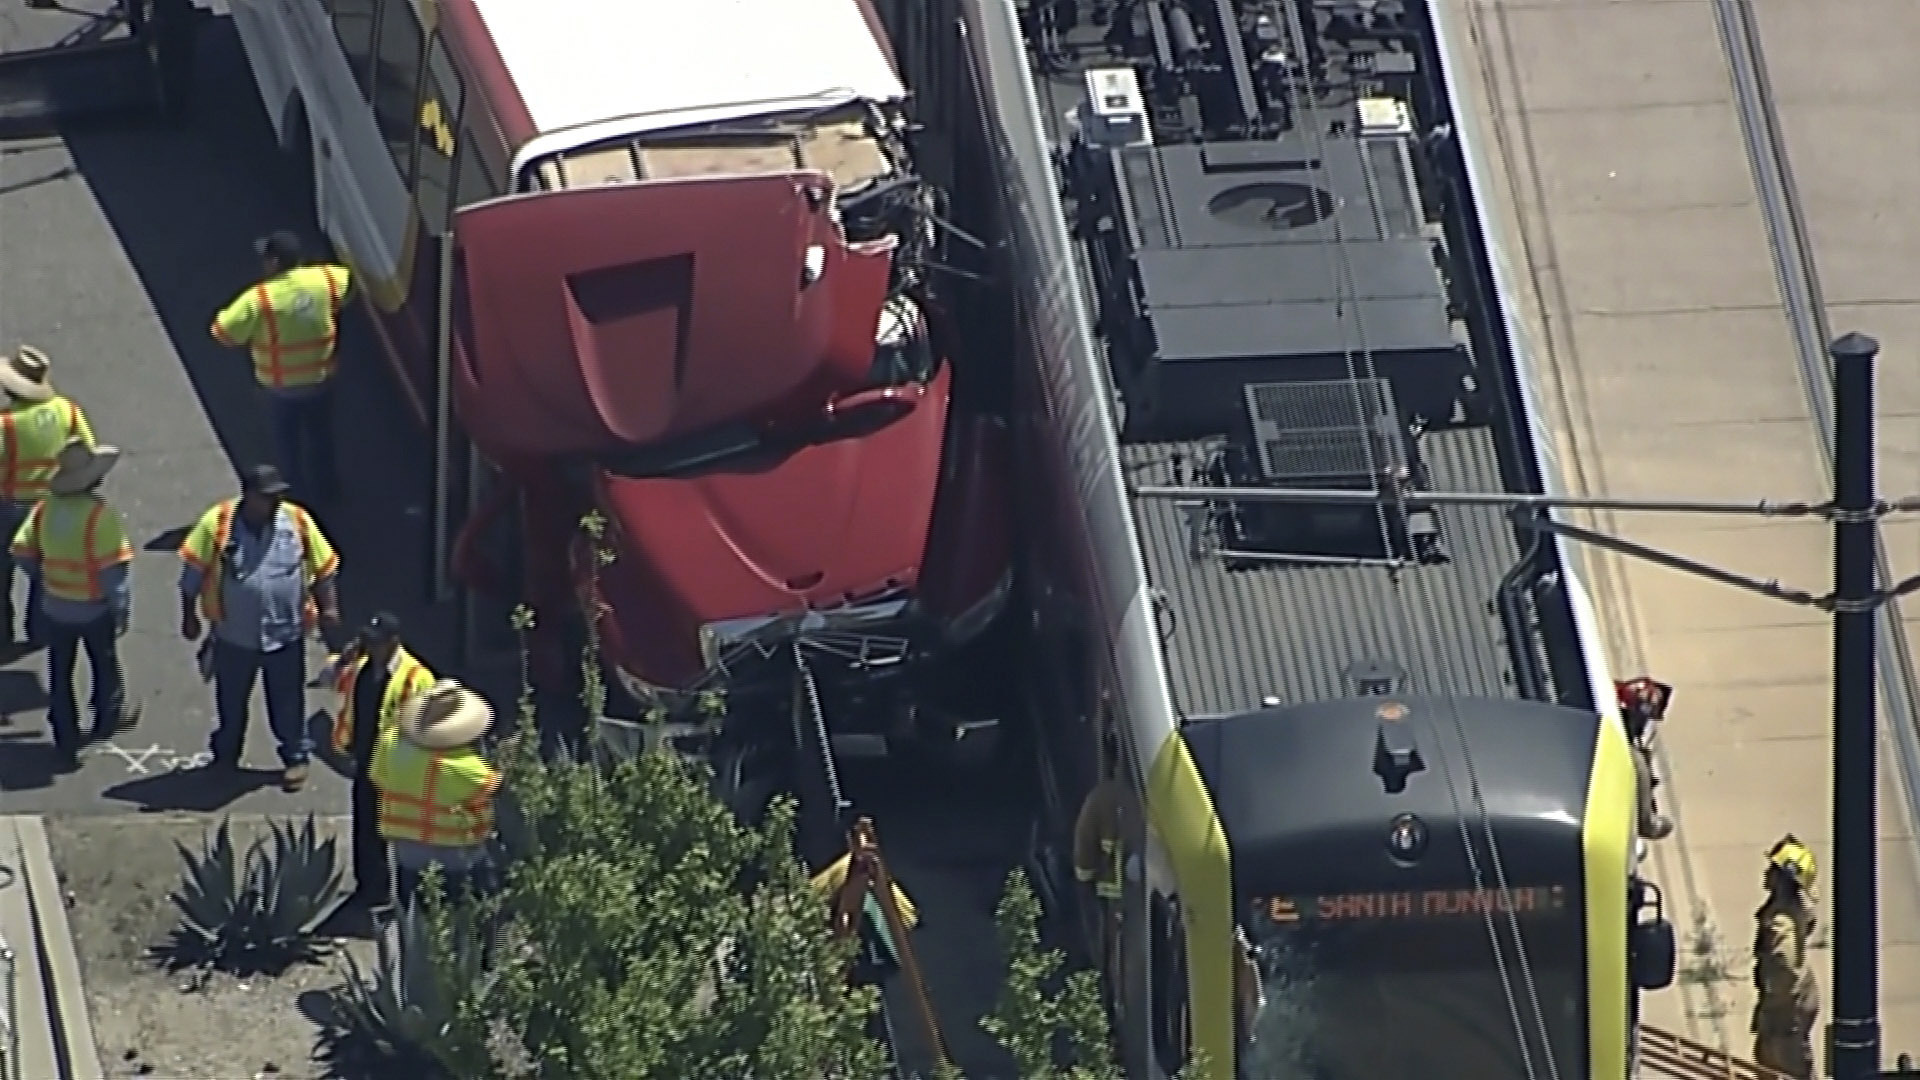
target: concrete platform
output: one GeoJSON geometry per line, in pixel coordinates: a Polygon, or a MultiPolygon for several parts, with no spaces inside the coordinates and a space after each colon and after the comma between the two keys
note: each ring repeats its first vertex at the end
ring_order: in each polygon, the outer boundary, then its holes
{"type": "Polygon", "coordinates": [[[103,1080],[105,1074],[98,1058],[88,1007],[66,914],[63,891],[51,858],[46,835],[39,816],[11,815],[0,817],[0,945],[4,945],[4,957],[0,957],[0,980],[11,978],[11,987],[0,985],[0,1004],[11,1003],[0,1015],[0,1061],[13,1052],[18,1058],[0,1070],[3,1080],[103,1080]],[[5,1032],[6,1025],[18,1025],[12,1033],[5,1032]]]}
{"type": "MultiPolygon", "coordinates": [[[[1442,0],[1454,77],[1493,235],[1567,486],[1577,493],[1724,499],[1823,498],[1831,486],[1796,366],[1709,0],[1442,0]]],[[[1648,1021],[1744,1056],[1749,1048],[1748,952],[1765,848],[1788,829],[1830,853],[1830,628],[1821,613],[1743,594],[1644,563],[1585,553],[1616,674],[1651,673],[1679,687],[1675,710],[1663,734],[1665,794],[1679,829],[1652,857],[1683,935],[1683,985],[1652,999],[1648,1021]]],[[[1920,6],[1895,0],[1756,0],[1772,76],[1835,330],[1861,329],[1882,338],[1881,484],[1892,495],[1920,491],[1920,367],[1905,359],[1920,349],[1920,227],[1915,106],[1902,88],[1920,25],[1920,6]]],[[[1826,526],[1820,524],[1597,514],[1591,525],[1715,563],[1824,593],[1832,576],[1826,526]]],[[[1920,885],[1908,794],[1890,766],[1881,775],[1882,1000],[1887,1059],[1920,1048],[1920,885]]],[[[1896,575],[1920,573],[1920,529],[1901,523],[1883,533],[1896,575]]]]}

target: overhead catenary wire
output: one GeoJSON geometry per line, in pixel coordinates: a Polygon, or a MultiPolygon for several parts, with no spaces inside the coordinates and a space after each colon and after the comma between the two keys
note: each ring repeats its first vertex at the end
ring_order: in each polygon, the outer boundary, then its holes
{"type": "MultiPolygon", "coordinates": [[[[1370,384],[1379,375],[1359,306],[1360,295],[1339,209],[1329,216],[1333,243],[1320,246],[1324,257],[1335,264],[1336,302],[1344,308],[1352,304],[1353,341],[1342,340],[1343,359],[1355,413],[1364,427],[1361,445],[1368,474],[1378,482],[1400,483],[1412,478],[1387,477],[1379,461],[1370,426],[1365,425],[1367,402],[1361,381],[1362,371],[1370,384]]],[[[1528,1080],[1537,1078],[1528,1026],[1520,1011],[1523,996],[1541,1047],[1549,1080],[1559,1080],[1559,1073],[1516,914],[1510,904],[1506,913],[1521,989],[1516,993],[1514,975],[1502,946],[1499,922],[1491,909],[1482,913],[1493,958],[1517,1041],[1521,1064],[1528,1080]]],[[[1451,723],[1467,771],[1468,793],[1486,839],[1497,888],[1506,896],[1509,888],[1492,821],[1473,766],[1465,724],[1459,713],[1457,682],[1451,665],[1442,658],[1438,666],[1451,723]]],[[[1470,877],[1476,890],[1483,890],[1486,882],[1448,755],[1442,752],[1440,773],[1454,808],[1470,877]]],[[[1326,160],[1326,138],[1316,119],[1311,82],[1303,93],[1299,83],[1289,80],[1290,107],[1319,160],[1326,160]]],[[[1285,5],[1300,74],[1310,81],[1313,73],[1305,70],[1309,32],[1298,5],[1285,5]]],[[[1415,571],[1421,617],[1429,630],[1437,624],[1429,583],[1415,571]]],[[[1396,548],[1386,501],[1375,501],[1376,519],[1385,552],[1396,548]]],[[[1402,590],[1404,575],[1394,572],[1396,615],[1408,627],[1414,619],[1402,590]]],[[[1240,48],[1230,26],[1222,26],[1221,48],[1240,48]]],[[[1432,635],[1408,634],[1409,640],[1423,641],[1432,635]]]]}

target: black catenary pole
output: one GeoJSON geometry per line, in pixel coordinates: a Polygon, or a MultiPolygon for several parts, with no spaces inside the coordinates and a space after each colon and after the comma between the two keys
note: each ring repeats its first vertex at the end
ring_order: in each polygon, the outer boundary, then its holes
{"type": "Polygon", "coordinates": [[[1865,334],[1847,333],[1829,345],[1835,377],[1835,540],[1833,814],[1833,1014],[1828,1034],[1830,1075],[1836,1080],[1868,1080],[1879,1075],[1881,1039],[1878,1011],[1876,839],[1876,540],[1874,369],[1880,343],[1865,334]]]}

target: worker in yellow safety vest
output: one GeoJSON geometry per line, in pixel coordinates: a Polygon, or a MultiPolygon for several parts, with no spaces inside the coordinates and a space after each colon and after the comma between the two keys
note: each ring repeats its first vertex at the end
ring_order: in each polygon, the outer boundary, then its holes
{"type": "Polygon", "coordinates": [[[374,912],[391,904],[392,886],[387,846],[379,831],[378,794],[369,773],[378,733],[396,726],[399,710],[406,701],[429,690],[436,680],[432,672],[403,647],[397,616],[384,612],[375,614],[334,661],[334,685],[341,698],[332,729],[332,746],[348,765],[352,782],[351,811],[351,839],[355,886],[347,905],[374,912]]]}
{"type": "MultiPolygon", "coordinates": [[[[95,439],[83,413],[72,401],[58,394],[49,379],[50,361],[42,351],[23,345],[13,356],[0,358],[0,390],[6,394],[6,409],[0,413],[0,525],[9,537],[16,533],[33,505],[48,495],[47,483],[56,468],[56,454],[71,440],[78,439],[90,447],[95,439]]],[[[15,566],[10,552],[0,550],[0,644],[18,641],[11,587],[15,566]]],[[[25,639],[31,642],[41,640],[45,628],[40,615],[40,584],[30,578],[25,639]]]]}
{"type": "Polygon", "coordinates": [[[43,589],[48,656],[48,719],[63,769],[77,768],[81,740],[73,685],[79,648],[84,645],[92,671],[93,738],[107,738],[132,724],[137,716],[127,708],[116,639],[125,633],[130,607],[130,566],[134,554],[120,514],[102,499],[98,489],[122,454],[116,447],[93,447],[75,438],[58,452],[46,499],[35,505],[11,541],[12,556],[43,589]]]}
{"type": "Polygon", "coordinates": [[[291,793],[305,786],[312,747],[305,705],[306,663],[305,636],[315,628],[331,634],[339,623],[336,582],[339,557],[308,511],[286,498],[288,486],[275,467],[260,464],[245,472],[241,497],[223,500],[205,511],[180,546],[181,635],[188,641],[200,641],[203,615],[211,630],[200,651],[203,675],[214,680],[216,726],[210,740],[211,768],[237,769],[243,750],[254,683],[263,681],[269,724],[277,739],[283,770],[282,787],[291,793]]]}
{"type": "Polygon", "coordinates": [[[488,848],[494,825],[493,803],[501,782],[500,774],[474,747],[494,722],[491,707],[477,694],[452,680],[443,680],[401,704],[395,723],[377,735],[369,773],[378,791],[380,834],[392,848],[398,897],[401,906],[410,905],[419,894],[422,878],[429,867],[439,866],[447,891],[484,891],[492,886],[493,867],[488,848]]]}
{"type": "Polygon", "coordinates": [[[222,345],[250,350],[256,379],[265,395],[282,467],[302,499],[329,498],[339,494],[334,454],[332,378],[335,372],[339,319],[353,279],[347,267],[329,263],[305,264],[299,237],[284,229],[255,242],[264,276],[215,315],[210,333],[222,345]]]}
{"type": "Polygon", "coordinates": [[[1817,985],[1808,952],[1815,925],[1813,888],[1817,874],[1815,856],[1802,842],[1789,833],[1768,850],[1763,881],[1767,899],[1755,913],[1754,982],[1757,996],[1751,1025],[1755,1040],[1754,1060],[1758,1064],[1798,1080],[1809,1080],[1814,1074],[1812,1036],[1819,1006],[1817,985]]]}

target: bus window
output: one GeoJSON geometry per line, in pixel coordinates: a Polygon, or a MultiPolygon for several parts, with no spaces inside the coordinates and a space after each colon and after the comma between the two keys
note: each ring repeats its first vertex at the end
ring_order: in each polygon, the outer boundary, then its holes
{"type": "Polygon", "coordinates": [[[372,98],[372,104],[378,126],[388,145],[401,179],[411,188],[414,178],[415,132],[418,128],[417,92],[421,82],[424,51],[424,35],[410,0],[389,0],[382,7],[372,98]]]}
{"type": "Polygon", "coordinates": [[[379,0],[329,0],[329,7],[336,33],[349,66],[365,98],[371,101],[373,94],[372,72],[375,61],[379,0]]]}
{"type": "Polygon", "coordinates": [[[1170,1076],[1178,1073],[1188,1060],[1190,1043],[1188,980],[1184,934],[1177,900],[1155,894],[1150,905],[1151,1014],[1154,1053],[1163,1071],[1170,1076]]]}
{"type": "Polygon", "coordinates": [[[417,177],[414,188],[425,226],[433,236],[446,233],[453,204],[457,142],[465,103],[464,87],[437,33],[428,47],[426,72],[420,91],[417,177]]]}
{"type": "Polygon", "coordinates": [[[507,193],[506,186],[489,164],[482,145],[484,127],[479,124],[478,108],[469,108],[456,149],[456,170],[457,184],[454,194],[454,207],[459,208],[496,198],[507,193]]]}

